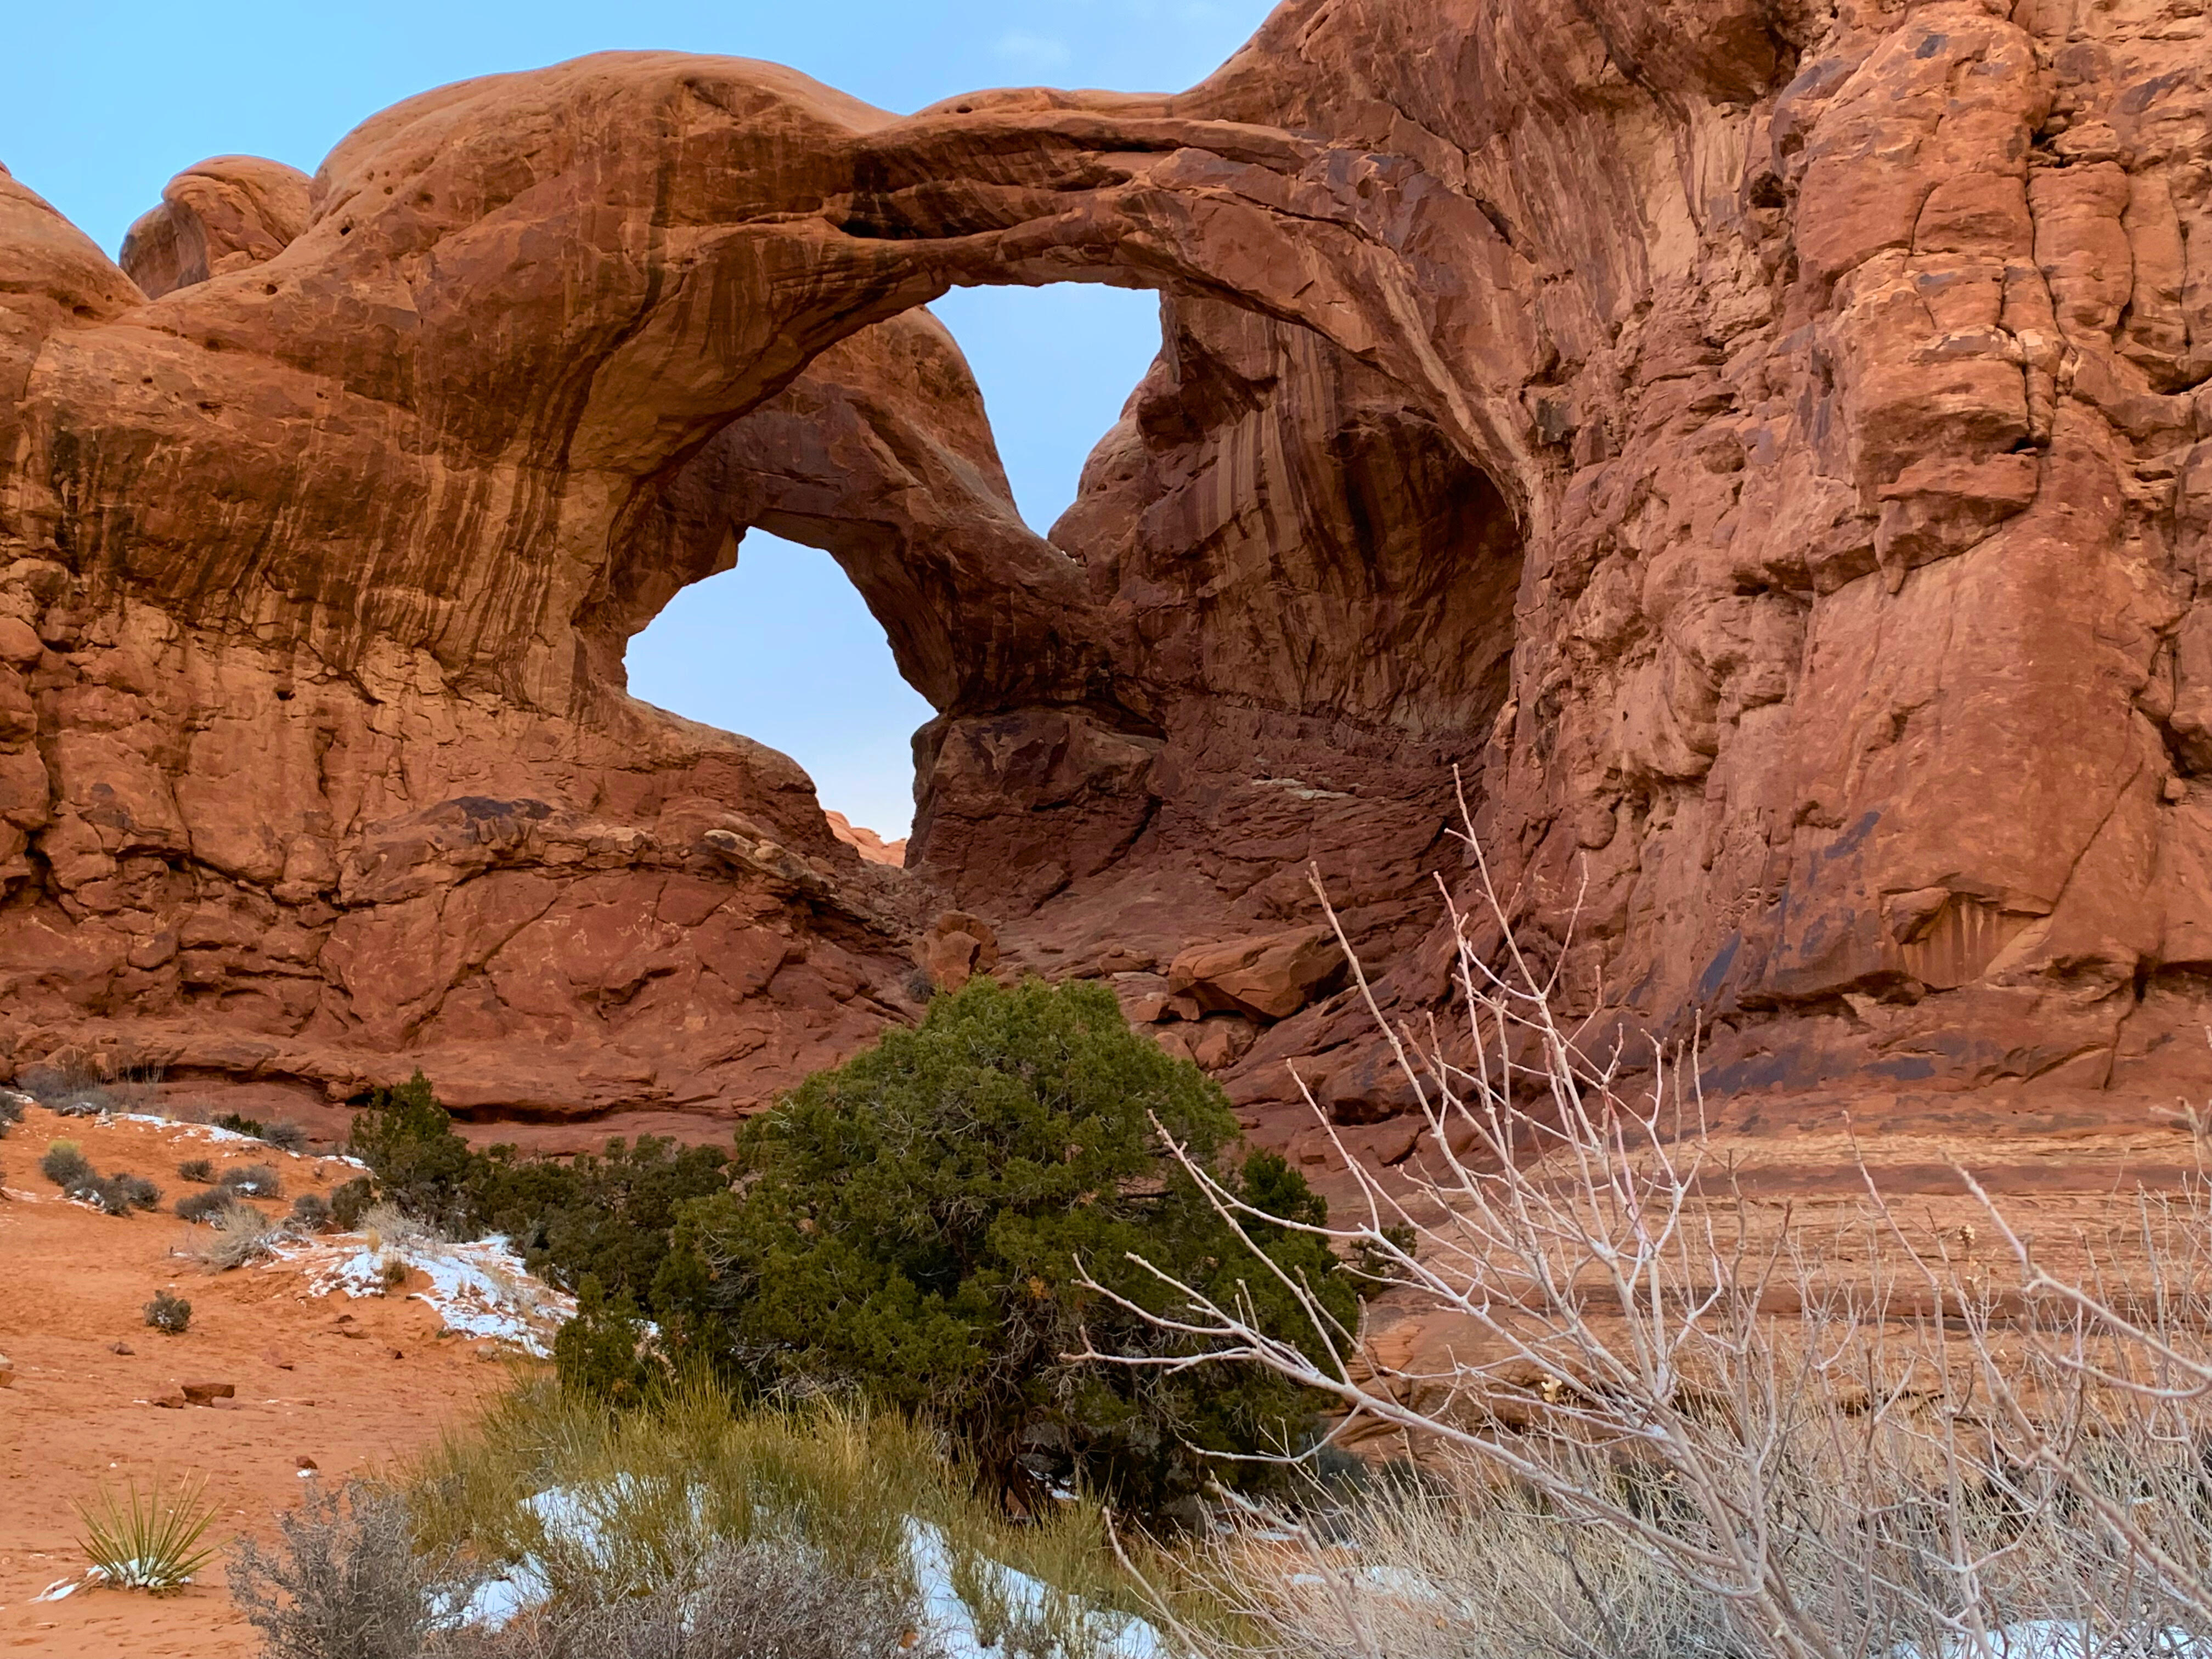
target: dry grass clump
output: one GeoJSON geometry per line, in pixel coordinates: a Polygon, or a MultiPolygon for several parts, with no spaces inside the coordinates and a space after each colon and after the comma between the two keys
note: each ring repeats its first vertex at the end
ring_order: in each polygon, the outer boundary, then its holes
{"type": "Polygon", "coordinates": [[[939,1650],[917,1592],[909,1530],[919,1526],[936,1539],[991,1650],[1006,1659],[1127,1659],[1086,1613],[1142,1605],[1139,1584],[1117,1565],[1098,1512],[1079,1503],[1031,1526],[1015,1525],[974,1495],[931,1437],[902,1422],[823,1407],[803,1413],[743,1411],[711,1386],[678,1387],[653,1413],[613,1414],[544,1380],[526,1382],[478,1424],[385,1483],[311,1492],[299,1510],[281,1518],[277,1547],[235,1545],[229,1571],[234,1597],[266,1638],[269,1659],[933,1659],[939,1650]],[[994,1599],[988,1583],[1001,1561],[1046,1580],[1048,1592],[994,1599]]]}
{"type": "MultiPolygon", "coordinates": [[[[275,1245],[286,1237],[285,1229],[266,1214],[248,1205],[229,1200],[204,1218],[209,1224],[210,1232],[192,1237],[185,1252],[207,1273],[216,1273],[243,1267],[268,1256],[275,1245]]],[[[196,1194],[196,1199],[213,1194],[196,1194]]]]}
{"type": "Polygon", "coordinates": [[[205,1158],[191,1158],[179,1161],[177,1170],[179,1178],[191,1183],[204,1185],[213,1185],[216,1178],[211,1160],[205,1158]]]}
{"type": "MultiPolygon", "coordinates": [[[[1091,1504],[1070,1501],[1033,1524],[1015,1524],[981,1499],[930,1434],[900,1419],[826,1406],[789,1411],[738,1408],[708,1384],[678,1385],[652,1411],[617,1414],[538,1381],[507,1397],[470,1433],[453,1437],[409,1473],[403,1486],[415,1509],[422,1546],[491,1565],[530,1562],[559,1606],[607,1607],[699,1584],[718,1560],[766,1560],[730,1552],[797,1550],[828,1605],[872,1606],[853,1586],[873,1584],[892,1591],[913,1628],[908,1526],[932,1527],[942,1539],[952,1583],[977,1611],[979,1631],[1009,1656],[1061,1650],[1066,1659],[1105,1659],[1088,1614],[1146,1613],[1146,1594],[1117,1561],[1103,1515],[1091,1504]],[[989,1564],[1002,1564],[1048,1587],[1034,1606],[1007,1597],[989,1564]]],[[[1162,1577],[1169,1565],[1147,1552],[1150,1576],[1162,1577]]],[[[708,1647],[700,1652],[750,1656],[755,1649],[708,1647]]]]}
{"type": "Polygon", "coordinates": [[[234,1547],[228,1568],[234,1599],[265,1637],[264,1659],[931,1659],[931,1644],[919,1640],[910,1599],[893,1583],[842,1571],[811,1547],[782,1539],[714,1547],[679,1576],[637,1594],[574,1596],[526,1609],[496,1630],[465,1616],[486,1578],[451,1551],[423,1547],[404,1493],[356,1480],[327,1492],[311,1492],[299,1509],[279,1518],[280,1543],[269,1551],[242,1537],[234,1547]]]}
{"type": "MultiPolygon", "coordinates": [[[[2136,1237],[2124,1249],[2084,1249],[2084,1273],[2055,1276],[1972,1182],[1996,1248],[1971,1259],[1905,1226],[1873,1188],[1851,1223],[1823,1237],[1745,1200],[1711,1146],[1690,1067],[1665,1054],[1640,1079],[1592,1058],[1554,1009],[1557,974],[1522,949],[1494,893],[1481,931],[1458,915],[1457,1017],[1450,1028],[1383,1027],[1427,1122],[1410,1190],[1346,1161],[1364,1185],[1348,1219],[1316,1230],[1367,1265],[1394,1305],[1449,1328],[1448,1358],[1391,1364],[1310,1297],[1310,1340],[1274,1340],[1231,1306],[1187,1291],[1175,1328],[1212,1340],[1216,1363],[1259,1363],[1339,1400],[1349,1426],[1387,1425],[1436,1473],[1433,1483],[1272,1520],[1273,1542],[1243,1534],[1205,1546],[1212,1589],[1267,1633],[1249,1650],[1292,1659],[1948,1659],[2212,1653],[2212,1207],[2204,1188],[2138,1200],[2136,1237]]],[[[1239,1225],[1303,1224],[1260,1215],[1215,1186],[1217,1206],[1239,1225]]]]}

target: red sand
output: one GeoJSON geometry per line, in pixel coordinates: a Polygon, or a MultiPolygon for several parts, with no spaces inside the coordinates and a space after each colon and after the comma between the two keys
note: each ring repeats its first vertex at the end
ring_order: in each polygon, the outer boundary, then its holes
{"type": "Polygon", "coordinates": [[[211,1144],[186,1128],[66,1119],[34,1109],[0,1146],[8,1200],[0,1201],[0,1349],[15,1370],[13,1387],[0,1388],[0,1650],[13,1659],[227,1658],[258,1653],[259,1638],[231,1608],[218,1567],[177,1596],[98,1588],[51,1603],[31,1600],[49,1584],[85,1571],[76,1505],[131,1477],[203,1475],[222,1516],[210,1537],[268,1533],[275,1510],[297,1499],[303,1455],[331,1480],[414,1455],[511,1382],[507,1350],[438,1334],[443,1322],[427,1304],[407,1298],[309,1298],[301,1274],[280,1265],[210,1275],[176,1252],[193,1230],[166,1212],[167,1203],[193,1188],[174,1176],[179,1158],[206,1156],[217,1165],[265,1162],[282,1172],[286,1196],[328,1189],[356,1172],[332,1160],[289,1155],[259,1145],[211,1144]],[[75,1139],[102,1174],[121,1169],[150,1177],[164,1188],[164,1212],[112,1218],[62,1199],[36,1166],[52,1139],[75,1139]],[[142,1306],[165,1285],[192,1302],[191,1328],[170,1338],[144,1326],[142,1306]],[[147,1403],[195,1382],[231,1382],[237,1397],[210,1407],[166,1409],[147,1403]]]}

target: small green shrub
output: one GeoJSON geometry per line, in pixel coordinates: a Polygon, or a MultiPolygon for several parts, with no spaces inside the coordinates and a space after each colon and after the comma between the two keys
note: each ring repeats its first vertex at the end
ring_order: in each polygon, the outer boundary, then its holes
{"type": "Polygon", "coordinates": [[[97,1176],[76,1188],[72,1195],[110,1216],[128,1217],[134,1212],[131,1191],[124,1179],[112,1176],[97,1176]]]}
{"type": "Polygon", "coordinates": [[[672,1140],[642,1135],[633,1144],[611,1139],[603,1156],[582,1156],[570,1162],[522,1158],[512,1146],[477,1152],[454,1132],[450,1118],[420,1073],[399,1089],[380,1091],[353,1127],[349,1150],[370,1165],[385,1203],[452,1237],[473,1238],[495,1231],[510,1238],[532,1272],[568,1291],[595,1277],[609,1297],[641,1301],[650,1293],[681,1204],[727,1188],[729,1153],[717,1147],[678,1146],[672,1140]]]}
{"type": "Polygon", "coordinates": [[[452,1128],[450,1115],[439,1104],[426,1078],[418,1070],[404,1085],[376,1091],[350,1128],[347,1150],[370,1167],[384,1200],[407,1214],[454,1237],[476,1237],[481,1231],[474,1195],[476,1154],[452,1128]]]}
{"type": "Polygon", "coordinates": [[[159,1187],[143,1177],[123,1171],[102,1177],[74,1142],[58,1140],[51,1144],[40,1164],[41,1171],[70,1198],[90,1204],[109,1215],[127,1216],[137,1210],[158,1208],[161,1197],[159,1187]]]}
{"type": "Polygon", "coordinates": [[[597,1276],[586,1276],[579,1291],[576,1314],[555,1334],[554,1351],[556,1370],[565,1387],[621,1409],[647,1403],[662,1374],[644,1356],[647,1332],[635,1303],[626,1296],[611,1301],[597,1276]]]}
{"type": "Polygon", "coordinates": [[[275,1198],[283,1196],[282,1181],[276,1171],[266,1164],[253,1164],[230,1167],[221,1173],[217,1184],[222,1188],[245,1196],[261,1198],[275,1198]]]}
{"type": "Polygon", "coordinates": [[[149,1327],[169,1334],[182,1334],[188,1327],[192,1310],[191,1302],[165,1289],[157,1292],[143,1309],[144,1323],[149,1327]]]}
{"type": "Polygon", "coordinates": [[[179,1178],[186,1182],[204,1185],[212,1185],[216,1178],[211,1161],[204,1157],[184,1159],[178,1165],[177,1173],[179,1178]]]}
{"type": "Polygon", "coordinates": [[[251,1118],[234,1112],[218,1115],[212,1121],[216,1127],[237,1133],[259,1139],[264,1137],[265,1127],[259,1120],[251,1118]]]}
{"type": "Polygon", "coordinates": [[[66,1140],[53,1141],[40,1160],[40,1170],[46,1178],[73,1195],[75,1190],[96,1178],[94,1167],[76,1143],[66,1140]]]}

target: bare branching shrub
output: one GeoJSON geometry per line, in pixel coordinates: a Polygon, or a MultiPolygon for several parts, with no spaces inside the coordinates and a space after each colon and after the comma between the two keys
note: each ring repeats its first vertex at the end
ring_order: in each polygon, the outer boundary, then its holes
{"type": "Polygon", "coordinates": [[[200,1185],[212,1185],[216,1178],[211,1161],[204,1158],[194,1158],[181,1160],[176,1172],[181,1180],[200,1185]]]}
{"type": "Polygon", "coordinates": [[[309,1142],[309,1133],[303,1126],[289,1121],[278,1121],[266,1125],[260,1136],[266,1143],[280,1150],[297,1153],[304,1152],[309,1142]]]}
{"type": "Polygon", "coordinates": [[[911,1598],[879,1575],[862,1576],[841,1569],[806,1544],[757,1541],[717,1547],[682,1579],[647,1594],[580,1607],[556,1607],[541,1618],[523,1621],[485,1646],[486,1659],[930,1659],[931,1644],[915,1641],[918,1617],[911,1598]]]}
{"type": "Polygon", "coordinates": [[[1211,1340],[1214,1363],[1258,1363],[1342,1403],[1346,1429],[1386,1425],[1440,1473],[1433,1492],[1342,1507],[1327,1527],[1282,1520],[1275,1542],[1238,1535],[1214,1547],[1215,1587],[1273,1637],[1261,1650],[1294,1656],[1790,1659],[2199,1653],[2212,1631],[2212,1218],[2202,1191],[2143,1202],[2139,1239],[2071,1279],[2051,1274],[1989,1205],[2011,1283],[1911,1233],[1873,1188],[1856,1218],[1821,1235],[1744,1194],[1713,1146],[1687,1057],[1664,1054],[1632,1075],[1559,1014],[1559,973],[1518,944],[1468,832],[1483,879],[1481,914],[1451,915],[1459,938],[1452,1018],[1392,1026],[1355,965],[1355,978],[1417,1101],[1424,1133],[1401,1182],[1344,1158],[1363,1190],[1331,1227],[1264,1216],[1214,1182],[1216,1206],[1237,1226],[1307,1227],[1364,1263],[1390,1301],[1449,1328],[1448,1359],[1389,1364],[1298,1284],[1313,1334],[1295,1343],[1267,1336],[1241,1306],[1184,1287],[1172,1329],[1211,1340]]]}
{"type": "Polygon", "coordinates": [[[445,1624],[465,1583],[440,1559],[416,1553],[407,1507],[397,1495],[356,1480],[325,1492],[311,1489],[297,1509],[278,1516],[279,1543],[268,1552],[244,1536],[234,1546],[226,1570],[232,1599],[265,1638],[264,1659],[422,1659],[445,1624]]]}
{"type": "Polygon", "coordinates": [[[270,1218],[249,1205],[230,1202],[208,1218],[212,1231],[207,1235],[197,1236],[186,1248],[187,1254],[210,1274],[240,1267],[265,1257],[283,1236],[283,1230],[270,1218]]]}

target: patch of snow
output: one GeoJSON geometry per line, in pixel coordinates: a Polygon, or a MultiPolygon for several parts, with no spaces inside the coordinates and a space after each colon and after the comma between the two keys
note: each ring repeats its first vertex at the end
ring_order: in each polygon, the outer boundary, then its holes
{"type": "MultiPolygon", "coordinates": [[[[945,1659],[994,1659],[998,1644],[984,1643],[978,1632],[976,1612],[956,1589],[953,1556],[939,1528],[909,1517],[905,1526],[908,1563],[921,1601],[921,1622],[945,1659]]],[[[1086,1641],[1080,1652],[1062,1655],[1062,1659],[1168,1659],[1170,1650],[1153,1625],[1135,1616],[1100,1610],[1077,1614],[1086,1641]]],[[[996,1562],[977,1562],[975,1576],[1014,1620],[1042,1624],[1054,1599],[1048,1586],[1036,1577],[996,1562]]]]}
{"type": "Polygon", "coordinates": [[[194,1582],[190,1575],[176,1576],[157,1564],[133,1559],[112,1569],[97,1565],[88,1570],[82,1581],[87,1584],[106,1583],[123,1589],[144,1589],[167,1590],[194,1582]]]}
{"type": "MultiPolygon", "coordinates": [[[[939,1659],[1000,1659],[1001,1646],[981,1640],[978,1613],[957,1589],[953,1553],[940,1528],[908,1516],[904,1533],[908,1565],[920,1599],[920,1620],[939,1659]]],[[[638,1495],[629,1476],[597,1489],[552,1487],[522,1502],[550,1535],[594,1561],[611,1565],[604,1528],[612,1511],[638,1495]]],[[[498,1630],[524,1611],[550,1600],[554,1590],[542,1561],[528,1556],[481,1584],[450,1617],[452,1624],[498,1630]]],[[[1054,1647],[1055,1659],[1170,1659],[1172,1651],[1152,1624],[1130,1614],[1078,1609],[1076,1614],[1085,1638],[1073,1653],[1054,1647]]],[[[1006,1613],[1018,1620],[1042,1624],[1054,1607],[1054,1595],[1044,1582],[1000,1563],[976,1562],[975,1577],[1006,1613]]],[[[694,1507],[703,1523],[704,1492],[694,1492],[694,1507]]]]}
{"type": "MultiPolygon", "coordinates": [[[[2104,1659],[2104,1656],[2126,1655],[2130,1659],[2212,1659],[2212,1644],[2175,1626],[2129,1632],[2120,1635],[2101,1635],[2088,1626],[2075,1621],[2030,1620],[2010,1625],[1990,1632],[1986,1638],[1969,1634],[1946,1637],[1934,1650],[1936,1659],[2104,1659]]],[[[1924,1650],[1917,1644],[1905,1644],[1893,1650],[1893,1659],[1923,1659],[1924,1650]]]]}
{"type": "Polygon", "coordinates": [[[219,1143],[229,1143],[261,1146],[265,1144],[258,1137],[210,1124],[198,1123],[148,1114],[103,1114],[102,1121],[138,1123],[182,1132],[186,1138],[219,1143]]]}
{"type": "Polygon", "coordinates": [[[465,1601],[441,1621],[451,1627],[501,1631],[522,1613],[550,1599],[551,1587],[532,1561],[526,1561],[507,1568],[501,1575],[477,1583],[465,1601]]]}
{"type": "Polygon", "coordinates": [[[373,1248],[361,1233],[275,1245],[272,1254],[276,1261],[303,1272],[311,1294],[322,1297],[341,1291],[350,1299],[385,1294],[384,1264],[395,1259],[430,1279],[430,1289],[411,1293],[439,1312],[447,1328],[461,1334],[512,1344],[537,1358],[550,1357],[552,1335],[574,1314],[574,1298],[532,1277],[507,1239],[495,1235],[473,1243],[422,1243],[394,1238],[373,1248]]]}

